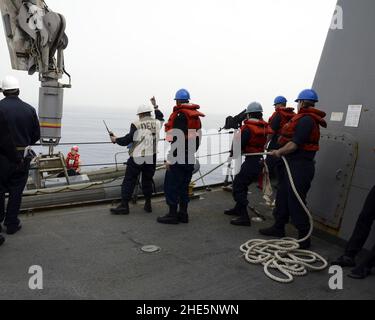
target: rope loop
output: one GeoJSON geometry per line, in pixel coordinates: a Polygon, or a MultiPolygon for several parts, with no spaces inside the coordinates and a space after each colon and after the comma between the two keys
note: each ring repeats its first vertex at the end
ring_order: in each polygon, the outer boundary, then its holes
{"type": "MultiPolygon", "coordinates": [[[[265,274],[271,279],[280,283],[289,283],[293,282],[295,277],[299,277],[307,275],[309,270],[314,271],[321,271],[326,269],[328,265],[327,260],[320,255],[312,251],[304,250],[300,250],[300,243],[310,238],[313,231],[313,217],[297,191],[289,165],[285,157],[283,159],[293,191],[304,210],[309,217],[310,225],[310,230],[308,234],[305,238],[299,240],[292,238],[285,238],[273,240],[253,239],[241,245],[240,250],[243,254],[246,261],[250,264],[259,265],[263,265],[265,274]],[[275,275],[275,271],[279,273],[279,275],[275,275]]],[[[257,156],[260,154],[249,154],[247,156],[257,156]]]]}

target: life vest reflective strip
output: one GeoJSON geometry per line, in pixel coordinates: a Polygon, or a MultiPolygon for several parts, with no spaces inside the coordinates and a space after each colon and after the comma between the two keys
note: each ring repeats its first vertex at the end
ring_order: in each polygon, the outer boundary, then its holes
{"type": "Polygon", "coordinates": [[[243,126],[240,128],[241,134],[245,129],[249,129],[251,134],[251,138],[247,143],[244,151],[246,154],[251,153],[259,153],[264,151],[267,140],[267,136],[272,133],[268,123],[263,120],[257,120],[251,119],[245,121],[243,126]]]}
{"type": "Polygon", "coordinates": [[[327,124],[324,118],[327,114],[315,108],[303,108],[290,122],[283,127],[281,131],[281,135],[278,142],[281,147],[285,145],[292,140],[295,134],[297,126],[300,120],[306,116],[311,117],[314,121],[314,125],[309,138],[309,142],[305,144],[299,146],[300,149],[306,151],[317,151],[321,148],[319,147],[320,137],[320,126],[326,128],[327,124]]]}
{"type": "Polygon", "coordinates": [[[205,116],[203,113],[199,112],[200,106],[193,104],[184,104],[175,107],[168,121],[165,125],[166,139],[167,141],[172,142],[173,140],[173,130],[176,118],[179,114],[183,113],[186,117],[187,121],[188,132],[185,139],[195,139],[198,135],[198,131],[202,128],[202,124],[200,118],[205,116]]]}
{"type": "Polygon", "coordinates": [[[274,113],[269,120],[269,123],[271,126],[273,121],[277,115],[280,115],[281,120],[280,125],[280,129],[277,131],[273,133],[275,134],[279,134],[281,130],[296,114],[294,111],[294,108],[278,108],[274,113]]]}
{"type": "Polygon", "coordinates": [[[66,165],[67,169],[72,169],[77,170],[79,168],[80,160],[80,155],[78,154],[77,153],[74,157],[71,152],[69,153],[68,154],[66,160],[66,165]]]}

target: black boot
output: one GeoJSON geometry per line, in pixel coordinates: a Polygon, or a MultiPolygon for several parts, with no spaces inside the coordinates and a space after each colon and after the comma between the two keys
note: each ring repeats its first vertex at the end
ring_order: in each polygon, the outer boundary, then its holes
{"type": "MultiPolygon", "coordinates": [[[[299,249],[304,250],[309,249],[311,246],[311,237],[306,240],[298,244],[300,245],[299,249]]],[[[299,236],[298,238],[299,240],[305,238],[308,234],[310,230],[308,229],[309,230],[305,229],[307,230],[299,230],[299,236]]]]}
{"type": "Polygon", "coordinates": [[[239,209],[240,216],[231,220],[231,224],[237,226],[251,226],[251,221],[248,214],[247,207],[248,206],[244,206],[239,209]]]}
{"type": "Polygon", "coordinates": [[[162,217],[158,217],[157,220],[158,223],[167,224],[179,224],[179,221],[177,211],[177,206],[169,206],[169,212],[166,216],[162,217]]]}
{"type": "Polygon", "coordinates": [[[355,259],[352,257],[345,255],[343,255],[336,260],[331,263],[332,266],[336,266],[335,265],[343,267],[355,267],[356,265],[355,259]]]}
{"type": "Polygon", "coordinates": [[[111,210],[110,210],[113,215],[128,215],[130,212],[129,207],[129,203],[127,201],[123,201],[117,208],[111,208],[111,210]]]}
{"type": "Polygon", "coordinates": [[[347,276],[353,279],[361,280],[367,278],[370,274],[371,276],[371,269],[368,267],[361,266],[351,271],[353,272],[347,276]]]}
{"type": "Polygon", "coordinates": [[[232,216],[240,216],[239,208],[237,204],[236,204],[234,208],[225,210],[224,213],[225,215],[232,216]]]}
{"type": "Polygon", "coordinates": [[[5,243],[5,238],[1,235],[0,236],[0,246],[3,245],[4,241],[5,243]]]}
{"type": "Polygon", "coordinates": [[[20,231],[22,229],[22,225],[18,224],[20,225],[14,226],[7,226],[7,231],[5,232],[9,235],[13,235],[20,231]]]}
{"type": "Polygon", "coordinates": [[[151,198],[146,198],[144,207],[144,211],[148,213],[152,213],[152,209],[151,198]]]}
{"type": "Polygon", "coordinates": [[[284,238],[285,236],[285,226],[283,225],[279,225],[275,223],[274,225],[268,228],[260,229],[259,232],[261,235],[271,237],[280,238],[284,238]]]}
{"type": "Polygon", "coordinates": [[[180,203],[178,215],[179,222],[184,223],[189,223],[188,208],[188,204],[186,203],[180,203]]]}

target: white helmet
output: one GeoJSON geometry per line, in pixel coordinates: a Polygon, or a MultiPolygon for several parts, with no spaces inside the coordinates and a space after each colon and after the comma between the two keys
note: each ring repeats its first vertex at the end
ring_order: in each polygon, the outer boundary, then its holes
{"type": "Polygon", "coordinates": [[[138,107],[137,114],[138,115],[146,113],[150,113],[154,110],[153,107],[146,105],[142,105],[138,107]]]}
{"type": "Polygon", "coordinates": [[[15,90],[20,88],[19,83],[19,82],[15,77],[11,76],[7,76],[2,80],[1,87],[1,91],[15,90]]]}

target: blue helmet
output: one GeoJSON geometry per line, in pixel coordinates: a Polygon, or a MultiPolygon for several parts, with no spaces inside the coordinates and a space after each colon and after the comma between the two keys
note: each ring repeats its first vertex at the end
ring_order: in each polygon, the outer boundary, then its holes
{"type": "Polygon", "coordinates": [[[305,89],[307,90],[303,90],[299,95],[296,101],[294,102],[305,101],[303,100],[308,101],[319,102],[319,98],[317,93],[315,90],[311,89],[305,89]]]}
{"type": "Polygon", "coordinates": [[[274,101],[274,105],[282,104],[286,104],[288,102],[286,98],[283,96],[279,96],[277,97],[276,97],[274,101]]]}
{"type": "Polygon", "coordinates": [[[175,98],[175,100],[190,100],[190,93],[185,89],[179,89],[181,90],[177,91],[175,98]]]}

